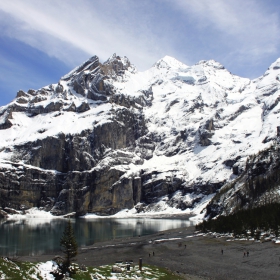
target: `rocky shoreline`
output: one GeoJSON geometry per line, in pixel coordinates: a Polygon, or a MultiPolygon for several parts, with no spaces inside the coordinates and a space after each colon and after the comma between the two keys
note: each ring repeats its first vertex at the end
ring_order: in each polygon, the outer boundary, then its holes
{"type": "MultiPolygon", "coordinates": [[[[183,278],[192,280],[203,279],[279,279],[280,251],[280,245],[272,242],[261,242],[242,240],[228,241],[225,237],[219,238],[212,236],[204,236],[195,232],[195,227],[188,227],[186,228],[176,229],[160,232],[156,234],[129,238],[124,238],[101,242],[96,243],[91,246],[80,247],[76,263],[88,266],[97,266],[113,264],[117,261],[121,261],[132,260],[134,264],[138,264],[139,258],[142,258],[144,265],[148,264],[166,268],[174,272],[183,278]]],[[[56,252],[52,255],[24,256],[19,258],[22,261],[30,261],[35,262],[51,260],[61,252],[56,252]]]]}

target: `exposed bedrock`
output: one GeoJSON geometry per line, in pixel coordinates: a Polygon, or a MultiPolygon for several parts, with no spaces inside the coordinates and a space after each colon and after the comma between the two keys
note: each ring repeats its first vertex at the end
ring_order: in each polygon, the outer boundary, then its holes
{"type": "Polygon", "coordinates": [[[19,164],[13,164],[13,167],[8,169],[1,168],[0,173],[0,201],[3,209],[7,207],[19,210],[24,210],[33,207],[37,207],[49,211],[55,215],[62,215],[67,213],[76,212],[76,215],[83,215],[86,213],[95,213],[101,215],[113,214],[123,209],[130,209],[140,202],[148,204],[155,202],[164,195],[171,195],[177,190],[182,189],[182,181],[176,179],[171,183],[165,180],[160,180],[149,181],[155,174],[149,173],[129,178],[121,178],[123,172],[113,168],[106,167],[102,170],[96,170],[80,172],[76,171],[64,173],[23,166],[19,164]]]}
{"type": "MultiPolygon", "coordinates": [[[[117,165],[133,163],[141,165],[143,160],[134,154],[137,143],[137,139],[142,137],[147,131],[143,116],[137,111],[124,108],[113,111],[114,117],[111,121],[106,122],[101,125],[93,125],[92,129],[83,130],[78,134],[66,134],[61,133],[55,136],[44,138],[14,146],[10,166],[0,169],[0,196],[2,208],[8,207],[21,210],[33,207],[41,207],[57,215],[75,212],[79,215],[87,213],[112,214],[126,208],[131,208],[142,199],[141,178],[121,178],[124,172],[113,167],[117,165]]],[[[153,147],[144,147],[140,144],[139,149],[144,152],[153,147]]],[[[7,148],[7,153],[11,152],[7,148]]]]}
{"type": "Polygon", "coordinates": [[[145,126],[145,122],[142,116],[134,114],[128,110],[124,109],[116,112],[116,117],[113,121],[105,123],[101,125],[94,126],[91,130],[84,130],[79,134],[73,135],[66,135],[61,133],[56,136],[39,139],[34,142],[30,142],[15,146],[13,147],[16,151],[13,156],[13,161],[23,160],[27,164],[44,169],[56,170],[60,172],[77,171],[82,171],[91,169],[104,157],[104,153],[109,150],[126,149],[133,149],[137,138],[144,134],[146,130],[145,126]]]}
{"type": "Polygon", "coordinates": [[[86,213],[113,214],[125,208],[131,208],[141,200],[141,180],[137,178],[118,180],[123,173],[114,169],[104,169],[103,171],[81,172],[74,172],[62,173],[27,167],[14,165],[12,169],[7,169],[1,168],[0,173],[0,182],[1,186],[0,195],[0,201],[3,209],[7,207],[22,210],[32,207],[38,207],[51,212],[55,215],[60,215],[72,212],[76,212],[78,216],[86,213]]]}

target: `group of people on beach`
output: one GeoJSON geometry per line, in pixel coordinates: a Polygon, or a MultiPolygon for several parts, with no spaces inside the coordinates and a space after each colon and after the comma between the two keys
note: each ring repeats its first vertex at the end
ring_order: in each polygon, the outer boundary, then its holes
{"type": "MultiPolygon", "coordinates": [[[[244,251],[243,257],[246,257],[246,254],[248,258],[249,256],[249,251],[245,252],[247,251],[244,251]]],[[[223,249],[221,249],[221,253],[223,256],[223,249]]]]}

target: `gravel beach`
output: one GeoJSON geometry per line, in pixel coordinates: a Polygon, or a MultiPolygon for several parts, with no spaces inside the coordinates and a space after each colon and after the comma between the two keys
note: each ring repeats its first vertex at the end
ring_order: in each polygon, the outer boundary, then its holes
{"type": "MultiPolygon", "coordinates": [[[[217,238],[210,236],[194,235],[195,227],[188,227],[186,228],[170,230],[151,235],[122,239],[117,239],[105,242],[96,243],[91,246],[79,248],[79,252],[76,262],[88,266],[98,266],[108,264],[112,264],[119,261],[133,260],[134,264],[138,264],[139,258],[142,258],[144,264],[154,265],[166,268],[180,275],[185,279],[195,280],[198,279],[219,279],[223,280],[228,279],[280,279],[280,245],[270,241],[262,243],[253,241],[227,241],[226,238],[217,238]]],[[[20,257],[20,261],[46,261],[54,258],[55,253],[51,255],[28,256],[20,257]]]]}

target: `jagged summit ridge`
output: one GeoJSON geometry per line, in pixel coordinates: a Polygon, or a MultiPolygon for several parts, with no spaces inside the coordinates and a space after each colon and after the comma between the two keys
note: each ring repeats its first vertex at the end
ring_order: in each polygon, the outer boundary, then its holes
{"type": "Polygon", "coordinates": [[[96,56],[92,56],[92,57],[83,63],[79,66],[78,66],[72,70],[67,74],[62,77],[61,79],[63,80],[67,80],[73,76],[74,76],[83,71],[90,71],[97,68],[99,65],[99,58],[96,56]]]}
{"type": "Polygon", "coordinates": [[[105,63],[100,63],[99,58],[94,56],[61,78],[59,82],[37,90],[19,91],[15,100],[0,110],[0,176],[1,206],[19,208],[23,205],[27,208],[35,205],[58,214],[74,211],[78,213],[95,212],[106,214],[114,213],[122,209],[135,207],[136,211],[148,211],[155,208],[162,210],[171,207],[191,212],[203,211],[210,200],[223,185],[242,174],[249,156],[269,147],[277,137],[278,120],[280,112],[279,98],[278,59],[263,76],[252,81],[233,75],[215,60],[202,61],[192,66],[188,66],[169,56],[163,58],[147,71],[138,72],[128,59],[114,54],[105,63]]]}
{"type": "Polygon", "coordinates": [[[196,65],[204,65],[212,67],[217,69],[221,69],[222,70],[226,68],[220,63],[214,60],[203,60],[199,61],[196,65]]]}
{"type": "Polygon", "coordinates": [[[52,84],[37,90],[19,91],[15,100],[8,105],[1,108],[0,124],[0,128],[8,128],[12,126],[12,114],[16,112],[26,112],[29,116],[33,116],[44,113],[67,111],[81,113],[89,110],[91,104],[103,102],[110,102],[112,94],[114,94],[114,90],[109,80],[122,80],[125,76],[125,72],[134,73],[136,70],[126,57],[122,58],[114,54],[104,64],[100,64],[98,56],[94,56],[61,78],[57,84],[52,84]]]}

